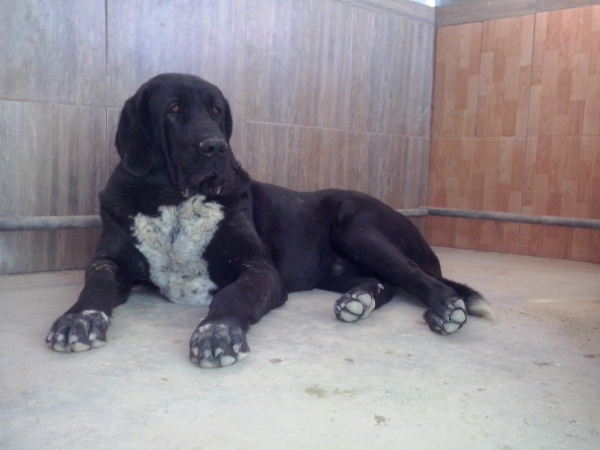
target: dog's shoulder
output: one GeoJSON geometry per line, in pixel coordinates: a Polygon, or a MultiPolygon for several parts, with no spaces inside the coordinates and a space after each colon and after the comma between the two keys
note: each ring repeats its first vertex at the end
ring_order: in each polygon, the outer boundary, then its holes
{"type": "Polygon", "coordinates": [[[142,212],[147,215],[157,215],[160,207],[164,205],[170,205],[178,203],[181,199],[178,191],[171,186],[167,178],[147,175],[139,177],[134,176],[127,172],[121,163],[116,166],[105,187],[101,192],[99,196],[101,209],[109,212],[112,216],[124,218],[135,216],[138,212],[142,212]]]}

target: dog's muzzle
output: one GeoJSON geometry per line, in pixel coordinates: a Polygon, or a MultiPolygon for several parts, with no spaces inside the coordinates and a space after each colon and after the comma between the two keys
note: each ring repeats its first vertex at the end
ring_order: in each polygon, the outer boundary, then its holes
{"type": "MultiPolygon", "coordinates": [[[[227,183],[227,157],[226,152],[228,145],[225,140],[217,137],[213,137],[200,142],[198,146],[201,152],[197,153],[197,158],[202,161],[200,172],[205,172],[201,176],[198,172],[190,178],[191,186],[184,187],[180,192],[183,197],[187,198],[200,192],[206,194],[215,196],[220,194],[227,183]]],[[[192,163],[188,166],[193,166],[198,163],[192,163]]]]}

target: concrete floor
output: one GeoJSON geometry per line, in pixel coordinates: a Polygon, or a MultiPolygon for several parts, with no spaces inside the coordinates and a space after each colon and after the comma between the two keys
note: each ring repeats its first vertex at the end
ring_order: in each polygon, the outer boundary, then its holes
{"type": "Polygon", "coordinates": [[[453,336],[440,336],[430,332],[421,318],[422,307],[404,295],[356,325],[336,322],[332,309],[337,295],[321,291],[293,294],[285,306],[271,313],[249,331],[250,357],[239,363],[224,369],[201,369],[188,362],[188,339],[207,307],[176,306],[148,293],[136,292],[129,302],[116,310],[107,345],[81,354],[61,354],[48,349],[43,342],[51,322],[74,302],[82,286],[82,271],[72,271],[0,277],[0,449],[80,448],[101,449],[479,449],[599,449],[600,441],[600,265],[440,248],[436,249],[447,277],[471,284],[487,296],[498,315],[495,323],[475,318],[453,336]]]}

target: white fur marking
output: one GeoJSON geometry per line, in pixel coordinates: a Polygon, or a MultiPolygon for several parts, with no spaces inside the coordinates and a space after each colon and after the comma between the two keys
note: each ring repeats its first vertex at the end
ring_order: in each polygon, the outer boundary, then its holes
{"type": "Polygon", "coordinates": [[[495,319],[495,315],[491,307],[484,299],[479,296],[472,296],[469,300],[468,312],[473,315],[481,317],[488,319],[493,320],[495,319]]]}
{"type": "Polygon", "coordinates": [[[205,196],[197,195],[175,206],[159,206],[160,217],[151,217],[140,214],[134,217],[133,233],[139,243],[136,247],[143,253],[150,265],[150,278],[160,289],[165,296],[175,303],[184,303],[198,305],[208,305],[212,299],[211,291],[218,287],[209,279],[207,263],[202,256],[224,216],[221,206],[214,202],[204,203],[205,196]]]}
{"type": "Polygon", "coordinates": [[[103,312],[96,310],[85,310],[80,314],[88,316],[86,315],[100,314],[102,318],[105,322],[109,323],[110,321],[109,317],[103,312]]]}

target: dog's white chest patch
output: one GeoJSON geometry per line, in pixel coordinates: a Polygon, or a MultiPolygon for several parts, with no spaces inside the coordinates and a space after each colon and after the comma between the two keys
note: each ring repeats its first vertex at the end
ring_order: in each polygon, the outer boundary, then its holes
{"type": "Polygon", "coordinates": [[[133,233],[139,243],[135,245],[144,255],[150,264],[150,280],[158,286],[163,294],[173,302],[200,305],[208,305],[212,299],[212,292],[218,287],[210,280],[207,263],[203,256],[204,251],[212,239],[224,215],[221,205],[213,202],[204,202],[205,196],[197,195],[176,206],[159,206],[159,217],[146,216],[141,213],[134,217],[133,233]]]}

